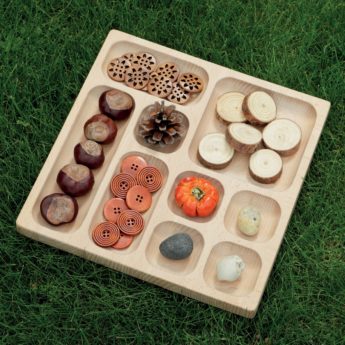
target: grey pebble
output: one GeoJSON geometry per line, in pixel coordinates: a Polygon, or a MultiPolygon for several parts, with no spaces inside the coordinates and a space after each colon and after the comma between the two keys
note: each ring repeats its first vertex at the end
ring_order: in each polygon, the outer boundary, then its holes
{"type": "Polygon", "coordinates": [[[186,233],[178,233],[167,238],[160,243],[159,249],[162,255],[169,259],[175,260],[179,260],[187,258],[191,254],[193,250],[193,241],[191,237],[186,233]]]}

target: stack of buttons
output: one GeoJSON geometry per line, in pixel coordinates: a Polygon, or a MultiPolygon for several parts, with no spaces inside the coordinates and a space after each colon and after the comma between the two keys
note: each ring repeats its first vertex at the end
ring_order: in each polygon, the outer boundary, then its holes
{"type": "Polygon", "coordinates": [[[144,228],[144,220],[142,214],[148,210],[152,203],[152,194],[160,189],[163,182],[163,178],[161,172],[155,167],[149,166],[145,159],[139,156],[128,156],[122,161],[121,166],[120,173],[113,177],[110,184],[110,189],[114,197],[106,202],[104,206],[103,214],[106,221],[99,224],[93,229],[92,237],[95,243],[102,247],[111,247],[115,249],[124,249],[130,246],[135,236],[141,233],[144,228]]]}

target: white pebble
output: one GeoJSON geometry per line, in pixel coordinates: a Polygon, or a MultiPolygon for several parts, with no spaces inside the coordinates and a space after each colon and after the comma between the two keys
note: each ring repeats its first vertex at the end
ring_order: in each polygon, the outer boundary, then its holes
{"type": "Polygon", "coordinates": [[[221,259],[217,264],[217,276],[218,280],[232,282],[238,279],[245,268],[245,264],[241,257],[237,256],[238,255],[234,255],[232,256],[227,256],[221,259]]]}
{"type": "Polygon", "coordinates": [[[237,225],[240,231],[244,234],[248,236],[253,236],[257,234],[259,230],[260,227],[261,217],[260,211],[256,208],[251,206],[248,206],[241,209],[238,215],[237,221],[237,225]]]}

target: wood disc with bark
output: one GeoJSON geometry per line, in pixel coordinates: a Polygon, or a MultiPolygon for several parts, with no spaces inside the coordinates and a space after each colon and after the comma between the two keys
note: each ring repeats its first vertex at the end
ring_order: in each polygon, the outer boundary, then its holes
{"type": "Polygon", "coordinates": [[[283,163],[281,158],[279,154],[272,150],[268,149],[262,149],[257,151],[250,156],[249,165],[249,171],[252,178],[258,182],[265,184],[268,184],[276,182],[282,174],[283,163]]]}
{"type": "Polygon", "coordinates": [[[302,133],[300,127],[294,122],[288,119],[276,119],[270,123],[264,128],[263,133],[263,140],[266,147],[273,150],[277,152],[283,156],[288,156],[294,154],[298,149],[302,137],[302,133]]]}
{"type": "Polygon", "coordinates": [[[242,104],[245,97],[242,93],[236,92],[228,92],[219,97],[217,101],[217,107],[216,105],[218,119],[219,119],[226,124],[229,124],[233,122],[245,122],[246,118],[243,113],[242,108],[242,104]]]}
{"type": "Polygon", "coordinates": [[[272,121],[276,118],[276,114],[277,110],[276,105],[273,99],[270,95],[265,92],[261,91],[256,91],[246,96],[243,102],[242,108],[244,115],[250,123],[260,125],[264,125],[272,121]]]}
{"type": "Polygon", "coordinates": [[[248,124],[242,123],[231,123],[228,127],[226,131],[226,138],[230,145],[237,151],[243,153],[253,153],[257,148],[261,142],[262,138],[262,135],[260,131],[254,127],[248,124]]]}
{"type": "Polygon", "coordinates": [[[200,141],[198,149],[198,159],[204,166],[215,169],[222,169],[226,167],[231,161],[234,155],[234,149],[230,146],[225,137],[225,134],[221,133],[212,133],[207,135],[200,141]]]}

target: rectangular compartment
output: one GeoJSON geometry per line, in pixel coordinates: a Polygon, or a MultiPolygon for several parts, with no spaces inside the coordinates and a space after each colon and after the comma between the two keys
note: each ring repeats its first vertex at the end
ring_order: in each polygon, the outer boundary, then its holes
{"type": "MultiPolygon", "coordinates": [[[[33,215],[35,220],[40,224],[52,230],[56,230],[57,228],[48,224],[42,217],[39,210],[41,201],[46,195],[53,193],[62,193],[56,182],[57,175],[60,169],[67,164],[75,162],[73,152],[75,145],[85,139],[83,128],[85,122],[94,115],[100,113],[98,105],[99,96],[106,90],[111,88],[104,86],[96,86],[88,93],[76,115],[75,120],[70,128],[64,141],[60,144],[59,153],[55,156],[54,160],[51,164],[50,172],[47,178],[43,183],[44,187],[37,196],[36,200],[33,205],[33,215]]],[[[59,226],[59,232],[64,232],[75,231],[80,225],[89,209],[90,204],[94,197],[110,162],[120,143],[128,124],[128,120],[116,122],[118,131],[114,142],[106,145],[102,145],[104,150],[105,160],[103,164],[100,168],[93,170],[95,181],[92,191],[83,196],[77,198],[79,209],[78,215],[75,222],[59,226]]]]}
{"type": "MultiPolygon", "coordinates": [[[[195,74],[199,76],[203,79],[204,83],[204,88],[202,92],[197,94],[192,95],[191,99],[185,104],[187,105],[194,104],[201,101],[203,93],[205,92],[209,79],[207,71],[201,66],[179,57],[175,56],[165,49],[162,50],[156,47],[149,47],[149,46],[129,41],[125,39],[112,45],[107,52],[104,60],[102,64],[102,70],[106,78],[110,79],[107,74],[107,67],[110,61],[123,55],[129,53],[139,53],[146,52],[151,54],[155,56],[157,60],[158,65],[162,63],[169,62],[175,63],[178,67],[181,73],[189,72],[195,74]]],[[[121,82],[113,81],[116,84],[121,82]]]]}
{"type": "MultiPolygon", "coordinates": [[[[169,170],[166,164],[161,160],[150,155],[139,152],[129,152],[122,156],[119,160],[116,169],[113,173],[113,175],[120,173],[120,165],[122,160],[129,156],[135,155],[140,156],[145,159],[148,164],[158,168],[161,172],[164,178],[161,189],[154,193],[152,198],[152,202],[151,206],[149,210],[142,214],[145,222],[145,228],[139,235],[135,237],[131,246],[126,249],[122,250],[117,250],[110,248],[104,248],[104,250],[112,251],[115,255],[124,255],[132,252],[136,250],[140,244],[143,236],[145,236],[145,230],[148,226],[151,215],[154,210],[160,195],[164,187],[169,174],[169,170]]],[[[99,207],[94,211],[94,215],[91,222],[90,227],[86,230],[88,230],[88,235],[89,241],[96,247],[92,240],[92,229],[98,224],[106,220],[103,215],[103,208],[106,201],[114,197],[109,186],[105,192],[100,198],[99,207]]],[[[110,185],[110,181],[107,182],[108,186],[110,185]]],[[[102,183],[106,183],[105,181],[102,183]]]]}
{"type": "Polygon", "coordinates": [[[204,302],[247,317],[255,316],[278,250],[328,113],[330,106],[329,102],[261,80],[228,69],[118,31],[113,30],[109,33],[70,113],[17,219],[17,229],[24,235],[74,254],[204,302]],[[236,154],[233,160],[227,168],[211,172],[198,162],[196,153],[199,141],[206,133],[224,131],[226,127],[216,119],[215,107],[218,96],[229,91],[239,91],[246,94],[259,89],[264,90],[273,96],[277,104],[279,117],[286,117],[298,123],[302,129],[303,139],[298,152],[292,156],[284,159],[284,174],[276,184],[268,186],[254,182],[248,175],[248,157],[236,154]],[[205,88],[201,94],[185,106],[177,106],[178,110],[184,113],[189,122],[189,129],[184,141],[171,150],[155,150],[146,146],[135,138],[137,121],[143,110],[159,98],[131,89],[124,84],[110,80],[107,75],[106,66],[112,58],[131,52],[147,51],[155,55],[159,61],[172,61],[177,63],[182,71],[193,71],[205,80],[205,88]],[[135,106],[132,117],[127,121],[118,123],[118,134],[114,144],[105,146],[106,161],[101,169],[95,171],[96,182],[92,191],[87,195],[78,199],[80,211],[76,222],[57,228],[48,225],[40,215],[39,207],[41,199],[48,194],[59,191],[55,181],[57,173],[64,165],[73,161],[73,148],[83,137],[83,125],[87,119],[98,112],[98,97],[105,90],[113,87],[128,93],[134,98],[135,106]],[[128,249],[121,251],[101,248],[95,245],[90,235],[93,227],[103,220],[103,204],[112,196],[108,186],[112,177],[118,171],[121,159],[131,154],[138,154],[162,170],[165,185],[153,197],[152,207],[144,214],[145,228],[128,249]],[[215,214],[207,218],[186,218],[174,201],[174,189],[180,179],[189,175],[203,176],[212,181],[219,190],[220,198],[215,214]],[[173,263],[161,257],[158,250],[160,242],[167,237],[180,231],[186,231],[193,238],[194,250],[189,259],[173,263]],[[261,226],[265,229],[252,239],[241,235],[236,228],[236,218],[239,210],[248,203],[260,209],[263,219],[261,226]],[[247,266],[239,281],[228,284],[216,280],[216,263],[226,255],[241,255],[247,266]]]}

